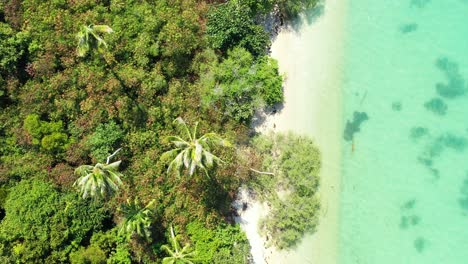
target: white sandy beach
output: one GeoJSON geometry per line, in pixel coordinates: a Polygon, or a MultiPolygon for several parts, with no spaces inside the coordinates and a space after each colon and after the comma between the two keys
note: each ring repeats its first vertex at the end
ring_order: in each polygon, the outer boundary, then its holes
{"type": "MultiPolygon", "coordinates": [[[[325,6],[320,14],[309,15],[309,20],[303,18],[301,26],[282,29],[272,44],[271,56],[279,61],[279,68],[286,78],[284,86],[285,98],[284,107],[275,114],[266,117],[265,121],[257,127],[257,131],[264,132],[269,130],[282,131],[291,130],[295,132],[311,136],[320,148],[323,157],[322,164],[320,194],[323,209],[318,230],[315,234],[306,236],[296,249],[288,252],[265,248],[265,241],[257,232],[258,220],[266,214],[267,208],[258,202],[251,202],[247,210],[243,211],[238,219],[246,233],[252,247],[252,253],[255,263],[284,264],[307,263],[328,264],[337,263],[338,239],[340,171],[341,151],[340,146],[342,130],[341,125],[341,88],[342,76],[344,25],[346,10],[347,0],[325,0],[325,6]]],[[[247,200],[247,192],[243,197],[247,200]]]]}

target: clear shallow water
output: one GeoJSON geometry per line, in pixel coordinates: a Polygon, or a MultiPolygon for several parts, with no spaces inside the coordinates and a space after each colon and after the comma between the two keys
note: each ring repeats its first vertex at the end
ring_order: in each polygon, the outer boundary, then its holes
{"type": "Polygon", "coordinates": [[[343,167],[340,212],[340,239],[339,264],[369,264],[468,263],[468,1],[460,0],[350,0],[348,9],[345,71],[343,90],[344,102],[343,167]]]}

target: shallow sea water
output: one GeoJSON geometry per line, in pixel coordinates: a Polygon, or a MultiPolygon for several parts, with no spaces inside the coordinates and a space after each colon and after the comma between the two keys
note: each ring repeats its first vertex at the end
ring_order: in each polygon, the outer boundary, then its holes
{"type": "Polygon", "coordinates": [[[339,264],[400,264],[438,263],[449,264],[468,263],[468,1],[462,0],[349,0],[348,17],[346,25],[345,64],[343,91],[344,106],[343,135],[343,166],[341,187],[339,264]]]}

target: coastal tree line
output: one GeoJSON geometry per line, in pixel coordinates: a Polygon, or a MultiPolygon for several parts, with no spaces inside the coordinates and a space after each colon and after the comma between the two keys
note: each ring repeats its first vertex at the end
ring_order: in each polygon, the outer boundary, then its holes
{"type": "MultiPolygon", "coordinates": [[[[262,26],[256,23],[258,17],[276,10],[285,19],[292,19],[305,9],[317,5],[316,1],[297,0],[229,1],[164,0],[144,1],[121,0],[107,1],[65,1],[12,0],[0,2],[0,259],[4,263],[248,263],[249,247],[245,236],[237,225],[233,225],[231,204],[240,185],[248,183],[271,187],[271,177],[251,169],[274,170],[265,160],[269,151],[252,143],[249,126],[255,110],[283,102],[282,81],[277,62],[266,55],[271,41],[262,26]]],[[[312,188],[307,195],[314,195],[317,185],[291,185],[293,189],[312,188]]],[[[294,246],[298,238],[275,244],[281,247],[294,246]]],[[[278,223],[265,223],[267,229],[278,223]]],[[[285,165],[278,176],[290,168],[285,165]]],[[[317,154],[312,162],[320,162],[317,154]]],[[[309,144],[309,152],[316,148],[309,144]]]]}

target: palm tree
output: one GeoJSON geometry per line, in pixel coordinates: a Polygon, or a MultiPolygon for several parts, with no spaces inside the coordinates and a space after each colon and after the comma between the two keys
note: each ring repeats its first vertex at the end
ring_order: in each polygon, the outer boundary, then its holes
{"type": "Polygon", "coordinates": [[[120,160],[109,164],[110,160],[121,149],[119,149],[108,157],[106,164],[97,163],[97,164],[93,166],[89,165],[82,165],[75,169],[75,174],[81,176],[74,182],[73,186],[79,187],[82,198],[85,199],[89,197],[98,198],[104,198],[118,190],[118,186],[122,184],[120,177],[123,175],[117,171],[119,166],[121,162],[120,160]]]}
{"type": "Polygon", "coordinates": [[[214,163],[225,163],[219,158],[211,153],[211,148],[217,145],[218,146],[229,147],[232,145],[227,141],[215,133],[209,133],[205,134],[199,138],[197,138],[197,133],[198,121],[195,125],[192,132],[182,118],[174,119],[174,123],[182,126],[185,131],[186,135],[185,139],[179,136],[170,136],[168,138],[175,147],[175,148],[164,153],[161,157],[162,160],[169,158],[173,159],[168,168],[168,173],[175,170],[178,176],[184,166],[188,171],[189,176],[192,176],[197,168],[202,169],[209,178],[208,169],[213,167],[214,163]]]}
{"type": "Polygon", "coordinates": [[[83,58],[90,49],[97,49],[101,53],[107,47],[107,43],[103,39],[101,34],[106,33],[113,33],[113,29],[106,25],[90,25],[86,26],[82,26],[81,30],[77,33],[76,37],[78,41],[77,48],[77,55],[83,58]]]}
{"type": "Polygon", "coordinates": [[[153,216],[153,212],[151,208],[155,201],[155,200],[150,201],[144,208],[136,197],[132,202],[129,198],[126,204],[123,205],[121,210],[123,211],[124,215],[124,220],[121,225],[119,232],[119,234],[126,234],[129,239],[133,234],[149,239],[151,235],[150,229],[151,223],[151,217],[153,216]]]}
{"type": "Polygon", "coordinates": [[[162,264],[193,264],[192,260],[196,252],[192,251],[189,244],[185,245],[181,250],[181,247],[175,236],[174,231],[172,225],[170,228],[171,238],[172,250],[169,245],[164,245],[160,248],[167,252],[169,256],[164,258],[162,262],[162,264]]]}

